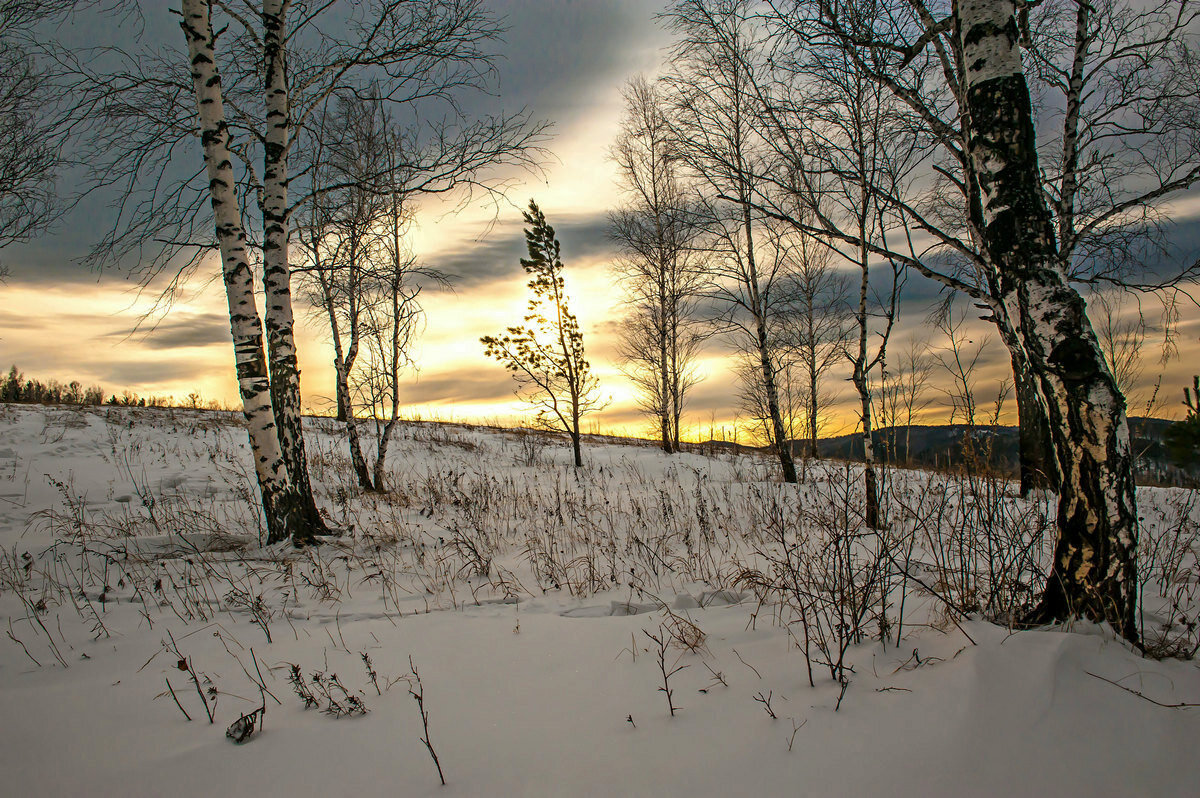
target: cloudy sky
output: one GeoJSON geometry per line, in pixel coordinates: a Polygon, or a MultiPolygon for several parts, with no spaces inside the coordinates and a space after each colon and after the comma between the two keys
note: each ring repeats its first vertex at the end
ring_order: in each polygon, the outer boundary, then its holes
{"type": "MultiPolygon", "coordinates": [[[[413,249],[425,263],[459,276],[452,293],[424,293],[428,324],[415,353],[420,366],[404,387],[409,413],[427,418],[512,421],[522,413],[506,371],[484,358],[478,339],[520,321],[525,305],[524,275],[517,260],[525,253],[519,208],[535,197],[560,235],[574,309],[584,325],[588,352],[611,403],[595,420],[605,429],[634,433],[647,431],[632,390],[616,363],[616,325],[624,311],[610,271],[613,255],[606,236],[606,213],[618,200],[615,172],[606,154],[620,124],[622,84],[634,74],[659,70],[668,38],[654,19],[662,4],[643,0],[507,0],[492,4],[509,23],[500,71],[499,99],[508,110],[527,106],[534,117],[553,121],[552,158],[542,176],[522,176],[510,192],[511,206],[495,209],[474,207],[449,215],[445,206],[429,205],[418,216],[413,249]]],[[[7,248],[1,256],[13,273],[0,291],[0,359],[40,378],[100,383],[107,391],[183,396],[197,390],[206,398],[236,404],[228,321],[214,258],[186,287],[168,314],[150,328],[134,331],[156,297],[138,292],[136,281],[115,270],[97,276],[75,262],[106,231],[110,212],[102,201],[85,202],[50,234],[35,243],[7,248]]],[[[715,339],[704,352],[700,369],[706,378],[693,392],[687,426],[691,434],[707,435],[711,424],[731,426],[737,414],[737,390],[730,375],[727,344],[715,339]]],[[[1161,374],[1165,416],[1175,416],[1181,387],[1200,361],[1200,313],[1187,311],[1179,334],[1181,357],[1162,367],[1148,343],[1145,374],[1130,411],[1140,413],[1152,385],[1161,374]]],[[[318,320],[298,309],[298,334],[306,405],[326,411],[332,392],[332,353],[318,320]]],[[[935,340],[924,319],[937,289],[915,275],[909,280],[896,346],[897,352],[911,336],[935,340]]],[[[985,350],[978,376],[981,394],[988,398],[1009,367],[1001,346],[993,339],[985,350]]],[[[144,35],[173,44],[178,24],[157,3],[145,5],[144,35]]],[[[854,420],[849,386],[840,373],[833,380],[838,417],[828,434],[851,430],[854,420]]],[[[132,38],[129,21],[63,32],[66,39],[132,38]]],[[[1175,218],[1182,238],[1195,238],[1200,204],[1180,200],[1175,218]]],[[[949,410],[935,389],[927,420],[942,420],[949,410]]],[[[972,329],[975,344],[989,337],[982,323],[972,329]]]]}

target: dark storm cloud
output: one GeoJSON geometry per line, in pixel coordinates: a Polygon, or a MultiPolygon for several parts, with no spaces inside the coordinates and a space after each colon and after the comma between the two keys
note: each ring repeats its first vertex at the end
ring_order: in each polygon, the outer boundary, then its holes
{"type": "Polygon", "coordinates": [[[50,234],[38,240],[5,248],[0,259],[11,270],[7,283],[14,286],[41,287],[56,287],[64,285],[94,285],[100,281],[100,274],[79,264],[76,258],[85,252],[91,240],[77,228],[64,224],[63,230],[53,229],[50,234]]]}
{"type": "MultiPolygon", "coordinates": [[[[466,115],[527,109],[533,118],[551,121],[561,133],[586,116],[594,106],[595,98],[634,72],[655,68],[657,47],[666,40],[653,18],[665,3],[634,0],[495,0],[489,7],[509,28],[497,45],[499,84],[492,95],[465,95],[457,99],[466,115]]],[[[114,191],[100,191],[86,197],[49,234],[30,244],[5,248],[0,260],[11,269],[9,284],[30,285],[94,284],[100,276],[76,263],[103,236],[112,222],[114,191]]],[[[54,32],[69,45],[89,46],[99,43],[125,47],[176,48],[182,53],[183,42],[175,17],[149,4],[135,21],[93,14],[81,15],[54,32]]],[[[493,241],[486,246],[506,255],[524,252],[518,229],[515,248],[493,241]]],[[[453,264],[465,275],[473,274],[476,258],[466,257],[453,264]]],[[[65,191],[82,178],[78,175],[64,175],[59,186],[65,191]]],[[[105,273],[104,282],[125,279],[122,273],[105,273]]],[[[499,273],[499,264],[482,267],[499,273]]]]}
{"type": "MultiPolygon", "coordinates": [[[[228,317],[216,314],[208,314],[201,316],[193,316],[179,319],[169,318],[161,322],[145,333],[134,333],[132,339],[148,349],[165,350],[186,347],[200,347],[215,344],[229,344],[231,339],[230,324],[228,317]]],[[[126,332],[115,332],[108,336],[123,337],[130,334],[126,332]]]]}
{"type": "Polygon", "coordinates": [[[638,71],[655,68],[654,49],[667,40],[653,19],[666,3],[641,0],[498,0],[489,6],[505,19],[509,29],[501,50],[505,59],[500,63],[500,93],[506,108],[528,107],[536,117],[547,117],[563,128],[589,111],[596,90],[604,89],[638,71]]]}
{"type": "Polygon", "coordinates": [[[184,357],[170,362],[139,360],[128,360],[105,363],[97,372],[98,377],[104,384],[121,386],[151,383],[160,383],[174,380],[195,379],[208,375],[218,373],[223,370],[184,357]]]}
{"type": "MultiPolygon", "coordinates": [[[[519,260],[527,255],[522,219],[514,213],[515,219],[506,219],[500,223],[480,242],[468,242],[457,248],[430,257],[431,265],[457,276],[456,287],[464,291],[484,283],[507,278],[524,279],[519,260]]],[[[612,255],[614,247],[608,236],[607,214],[601,211],[593,214],[555,216],[552,208],[542,207],[548,222],[554,227],[562,248],[562,260],[569,270],[573,260],[612,255]]]]}

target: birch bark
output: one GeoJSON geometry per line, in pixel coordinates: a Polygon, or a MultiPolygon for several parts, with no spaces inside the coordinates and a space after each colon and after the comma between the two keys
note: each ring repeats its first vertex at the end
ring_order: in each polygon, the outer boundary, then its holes
{"type": "Polygon", "coordinates": [[[262,0],[265,109],[263,191],[261,197],[261,210],[263,218],[263,257],[265,300],[264,316],[272,399],[280,447],[290,480],[301,503],[305,520],[304,537],[328,533],[314,501],[308,475],[302,426],[298,361],[293,334],[294,321],[291,301],[289,252],[290,212],[288,206],[288,156],[292,133],[287,73],[286,18],[291,0],[262,0]]]}
{"type": "Polygon", "coordinates": [[[1068,284],[1058,257],[1053,221],[1040,187],[1032,111],[1020,55],[1015,3],[1010,0],[957,0],[954,9],[956,35],[962,47],[966,72],[969,154],[983,197],[983,243],[999,272],[999,299],[1016,326],[1048,404],[1050,425],[1061,473],[1057,544],[1042,602],[1029,621],[1046,622],[1079,617],[1108,622],[1125,638],[1137,643],[1136,508],[1125,402],[1105,362],[1079,294],[1068,284]]]}
{"type": "Polygon", "coordinates": [[[230,318],[239,389],[268,527],[268,543],[285,539],[298,528],[295,496],[282,455],[272,408],[269,374],[263,348],[263,331],[254,296],[253,279],[247,256],[246,240],[237,198],[221,83],[215,57],[215,38],[211,23],[211,10],[209,0],[183,0],[181,26],[186,36],[204,154],[230,318]]]}

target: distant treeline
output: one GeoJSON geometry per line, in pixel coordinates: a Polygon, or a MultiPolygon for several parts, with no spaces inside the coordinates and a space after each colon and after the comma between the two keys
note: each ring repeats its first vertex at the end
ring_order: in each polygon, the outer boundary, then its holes
{"type": "Polygon", "coordinates": [[[8,403],[41,404],[99,405],[104,403],[104,390],[98,384],[87,387],[77,380],[64,384],[54,380],[46,382],[22,374],[14,364],[0,383],[0,401],[8,403]]]}
{"type": "Polygon", "coordinates": [[[182,407],[197,409],[227,409],[215,400],[205,402],[198,392],[191,393],[181,402],[173,396],[141,396],[128,390],[106,396],[105,390],[99,385],[84,386],[78,379],[63,383],[53,379],[46,382],[22,374],[14,364],[5,376],[0,379],[0,403],[91,406],[182,407]]]}

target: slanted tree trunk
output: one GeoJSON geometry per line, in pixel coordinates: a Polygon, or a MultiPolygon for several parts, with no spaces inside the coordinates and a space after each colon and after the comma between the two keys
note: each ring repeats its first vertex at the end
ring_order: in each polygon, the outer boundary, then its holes
{"type": "Polygon", "coordinates": [[[959,0],[955,5],[955,33],[966,68],[969,155],[982,192],[984,211],[983,243],[999,271],[1000,299],[1010,318],[1018,320],[1018,330],[1044,397],[1060,470],[1058,538],[1045,592],[1030,621],[1047,622],[1078,617],[1110,623],[1124,638],[1137,643],[1136,506],[1125,402],[1107,366],[1086,313],[1084,301],[1067,281],[1058,258],[1052,218],[1041,190],[1030,99],[1019,52],[1015,3],[1010,0],[959,0]]]}
{"type": "MultiPolygon", "coordinates": [[[[339,405],[345,406],[346,412],[345,421],[352,466],[361,489],[372,492],[378,488],[373,483],[364,456],[353,402],[349,386],[349,375],[357,358],[358,343],[357,336],[352,333],[350,345],[344,357],[338,352],[339,356],[336,366],[336,376],[338,399],[339,405]]],[[[335,347],[337,343],[335,335],[335,347]]]]}
{"type": "Polygon", "coordinates": [[[255,303],[253,279],[246,253],[246,239],[238,204],[221,83],[215,59],[215,43],[208,0],[183,0],[181,26],[186,36],[204,154],[230,317],[239,389],[268,529],[268,544],[292,537],[302,543],[306,526],[302,505],[289,477],[277,435],[267,363],[264,355],[262,326],[255,303]]]}
{"type": "Polygon", "coordinates": [[[308,475],[302,426],[298,361],[293,336],[294,323],[290,290],[288,180],[288,155],[291,133],[291,116],[287,74],[286,41],[286,16],[290,0],[263,0],[262,11],[266,121],[262,195],[265,316],[272,398],[280,446],[289,477],[301,502],[305,520],[304,526],[292,532],[298,543],[329,532],[316,507],[308,475]]]}
{"type": "MultiPolygon", "coordinates": [[[[991,302],[989,306],[992,312],[990,319],[995,325],[1009,354],[1014,380],[1014,389],[1018,410],[1018,452],[1020,491],[1021,497],[1028,497],[1033,490],[1041,489],[1058,490],[1060,477],[1046,404],[1043,398],[1039,381],[1033,370],[1018,327],[1019,321],[1010,316],[1002,303],[991,302]]],[[[989,290],[992,296],[999,297],[1002,293],[997,274],[992,275],[989,281],[989,290]]],[[[977,226],[982,231],[982,208],[977,226]]]]}

